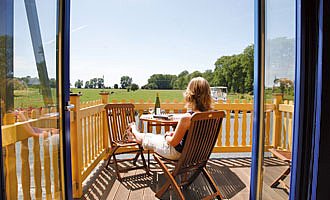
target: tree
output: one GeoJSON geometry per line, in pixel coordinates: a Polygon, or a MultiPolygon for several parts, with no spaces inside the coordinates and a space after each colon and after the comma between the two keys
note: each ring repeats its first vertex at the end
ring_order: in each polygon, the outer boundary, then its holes
{"type": "Polygon", "coordinates": [[[85,84],[85,88],[90,88],[90,84],[89,81],[86,81],[85,84]]]}
{"type": "Polygon", "coordinates": [[[75,83],[75,87],[78,88],[82,88],[83,84],[83,80],[78,79],[75,83]]]}
{"type": "Polygon", "coordinates": [[[131,85],[132,83],[132,78],[128,76],[122,76],[121,78],[120,85],[121,83],[121,88],[125,89],[131,85]]]}
{"type": "Polygon", "coordinates": [[[98,80],[97,78],[94,78],[90,80],[90,85],[92,85],[91,89],[92,88],[97,88],[98,80]]]}
{"type": "Polygon", "coordinates": [[[199,71],[195,71],[190,74],[188,75],[190,76],[188,76],[190,80],[193,78],[198,77],[202,77],[203,74],[199,71]]]}
{"type": "Polygon", "coordinates": [[[211,81],[213,80],[213,74],[212,70],[206,70],[202,75],[203,79],[204,77],[211,85],[211,81]]]}
{"type": "MultiPolygon", "coordinates": [[[[278,85],[279,83],[279,87],[282,94],[286,93],[285,92],[285,89],[289,94],[290,89],[293,89],[294,85],[293,81],[287,78],[275,78],[274,83],[274,85],[278,85]]],[[[272,87],[275,88],[275,87],[276,86],[272,87]]]]}
{"type": "Polygon", "coordinates": [[[134,91],[138,90],[139,88],[139,86],[137,84],[133,83],[131,85],[131,90],[134,91]]]}
{"type": "Polygon", "coordinates": [[[227,86],[230,91],[235,92],[244,93],[248,92],[252,92],[253,88],[253,65],[254,60],[253,53],[254,52],[253,45],[251,45],[245,48],[243,53],[235,55],[229,56],[223,56],[218,59],[215,63],[215,68],[212,79],[210,84],[213,86],[227,86]]]}
{"type": "Polygon", "coordinates": [[[118,84],[114,84],[114,89],[118,89],[118,84]]]}
{"type": "Polygon", "coordinates": [[[22,90],[27,89],[27,84],[23,81],[18,78],[13,78],[12,80],[14,88],[14,90],[22,90]]]}
{"type": "Polygon", "coordinates": [[[174,82],[176,81],[177,77],[176,75],[164,74],[153,74],[148,80],[148,84],[144,86],[143,87],[143,88],[148,89],[173,89],[174,82]]]}
{"type": "Polygon", "coordinates": [[[189,72],[186,70],[183,71],[179,74],[177,78],[174,82],[173,87],[174,89],[178,89],[182,90],[186,88],[188,84],[189,80],[187,79],[189,79],[188,74],[189,76],[189,72]]]}
{"type": "Polygon", "coordinates": [[[147,84],[141,87],[143,89],[158,89],[158,86],[154,83],[150,83],[148,84],[147,84]]]}
{"type": "Polygon", "coordinates": [[[243,66],[244,75],[245,73],[246,75],[245,80],[245,84],[244,86],[246,91],[251,92],[253,91],[253,86],[254,68],[254,46],[252,45],[250,45],[244,49],[241,62],[243,66]]]}
{"type": "Polygon", "coordinates": [[[56,80],[55,78],[52,78],[48,81],[51,81],[49,83],[51,88],[56,88],[57,85],[56,80]]]}
{"type": "Polygon", "coordinates": [[[104,88],[104,79],[102,78],[97,78],[97,84],[98,88],[104,88]]]}

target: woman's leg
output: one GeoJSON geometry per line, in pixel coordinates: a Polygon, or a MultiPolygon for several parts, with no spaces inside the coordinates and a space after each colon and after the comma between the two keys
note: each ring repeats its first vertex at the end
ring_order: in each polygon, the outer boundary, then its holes
{"type": "Polygon", "coordinates": [[[174,147],[169,145],[165,139],[163,135],[158,134],[146,133],[143,140],[142,146],[146,149],[150,149],[162,156],[169,159],[176,160],[181,156],[181,153],[177,152],[174,147]]]}
{"type": "Polygon", "coordinates": [[[180,158],[181,153],[177,152],[174,147],[170,146],[165,139],[163,135],[150,133],[140,133],[137,129],[135,124],[131,124],[130,126],[133,134],[135,136],[136,142],[142,145],[144,149],[152,150],[162,156],[166,158],[176,160],[180,158]]]}
{"type": "Polygon", "coordinates": [[[129,125],[130,127],[128,131],[132,131],[131,132],[134,136],[135,137],[135,141],[140,144],[144,143],[143,142],[143,139],[145,135],[145,133],[140,133],[137,128],[135,123],[132,123],[129,125]]]}

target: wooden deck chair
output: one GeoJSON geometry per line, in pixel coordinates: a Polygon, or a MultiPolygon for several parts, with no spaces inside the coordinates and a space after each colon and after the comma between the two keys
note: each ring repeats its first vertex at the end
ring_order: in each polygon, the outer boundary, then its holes
{"type": "Polygon", "coordinates": [[[287,191],[289,191],[289,188],[284,181],[284,180],[290,173],[291,169],[291,165],[292,155],[291,151],[282,150],[276,149],[269,149],[270,152],[276,157],[283,161],[288,163],[289,166],[288,166],[286,170],[283,171],[279,177],[275,179],[275,180],[271,185],[272,188],[276,188],[278,185],[282,183],[282,184],[287,191]]]}
{"type": "Polygon", "coordinates": [[[161,198],[168,189],[174,189],[180,199],[185,199],[185,198],[180,188],[184,189],[188,187],[198,176],[202,172],[214,192],[214,193],[204,198],[207,199],[213,199],[214,197],[223,198],[215,182],[206,169],[207,162],[211,154],[218,137],[222,121],[225,115],[223,111],[210,111],[212,112],[194,113],[191,119],[191,125],[188,131],[187,139],[180,158],[176,161],[166,159],[155,153],[153,155],[155,159],[162,169],[166,178],[166,183],[162,187],[155,195],[157,198],[161,198]],[[166,165],[169,162],[175,166],[171,173],[166,165]],[[177,181],[181,177],[181,181],[177,181]]]}
{"type": "Polygon", "coordinates": [[[125,138],[125,133],[129,123],[135,122],[135,114],[134,105],[129,103],[125,103],[121,104],[106,104],[105,108],[107,116],[107,120],[109,135],[111,151],[108,159],[107,168],[111,162],[112,157],[114,165],[117,176],[120,181],[122,180],[120,173],[126,172],[132,170],[144,168],[149,175],[149,168],[147,167],[145,159],[143,153],[143,149],[141,145],[135,142],[128,142],[125,138]],[[122,159],[117,159],[116,155],[122,154],[126,154],[129,153],[134,153],[136,154],[134,158],[122,159]],[[124,162],[126,161],[133,161],[133,167],[127,167],[123,168],[118,166],[118,162],[124,162]],[[141,156],[143,164],[142,166],[136,164],[138,157],[141,156]]]}

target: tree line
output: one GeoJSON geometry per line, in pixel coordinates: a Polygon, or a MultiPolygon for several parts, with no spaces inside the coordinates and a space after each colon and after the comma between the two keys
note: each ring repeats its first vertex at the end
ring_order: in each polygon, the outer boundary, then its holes
{"type": "Polygon", "coordinates": [[[182,90],[186,88],[189,82],[192,78],[201,76],[205,78],[209,82],[211,86],[227,86],[230,92],[234,92],[245,93],[252,92],[253,88],[253,77],[254,57],[254,53],[253,45],[249,45],[249,46],[245,48],[243,52],[239,54],[230,56],[222,56],[216,60],[214,70],[209,69],[203,72],[197,71],[190,73],[186,70],[183,71],[177,75],[165,74],[154,74],[148,79],[148,83],[140,88],[144,89],[178,89],[182,90]]]}
{"type": "MultiPolygon", "coordinates": [[[[86,88],[95,89],[97,88],[102,89],[107,88],[111,88],[111,86],[105,86],[104,82],[104,78],[93,78],[88,81],[87,80],[84,85],[84,82],[84,81],[79,79],[75,82],[74,86],[77,88],[86,88]]],[[[131,90],[135,91],[135,90],[139,89],[139,86],[137,84],[133,83],[132,82],[132,78],[128,76],[122,76],[120,82],[120,88],[125,89],[131,90]]],[[[114,84],[114,89],[118,89],[119,87],[119,85],[118,84],[114,84]]]]}
{"type": "MultiPolygon", "coordinates": [[[[190,73],[186,70],[183,71],[177,75],[167,74],[154,74],[148,79],[148,83],[140,88],[141,89],[178,89],[182,90],[186,88],[190,80],[195,77],[203,77],[209,82],[211,86],[227,86],[230,92],[234,92],[245,93],[252,92],[253,86],[253,45],[246,47],[242,53],[230,56],[222,56],[216,60],[214,70],[209,69],[203,72],[197,71],[190,73]]],[[[76,88],[97,88],[112,88],[104,86],[104,78],[92,78],[84,84],[83,80],[78,79],[75,83],[76,88]]],[[[132,78],[128,76],[122,76],[120,82],[120,88],[134,91],[139,89],[138,85],[134,83],[132,78]]],[[[114,84],[115,89],[119,88],[119,84],[114,84]]]]}

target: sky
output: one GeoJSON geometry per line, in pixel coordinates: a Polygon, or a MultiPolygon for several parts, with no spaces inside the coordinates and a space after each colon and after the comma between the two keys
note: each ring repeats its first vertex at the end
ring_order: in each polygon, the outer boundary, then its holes
{"type": "MultiPolygon", "coordinates": [[[[70,82],[74,85],[75,81],[79,79],[85,81],[95,77],[104,77],[106,86],[112,86],[120,83],[120,78],[125,75],[132,77],[133,82],[141,86],[147,84],[148,78],[153,74],[173,74],[177,75],[184,70],[191,72],[198,70],[202,72],[208,69],[214,70],[214,62],[221,56],[241,53],[247,46],[253,43],[254,37],[254,10],[253,0],[160,0],[100,0],[96,1],[78,0],[71,0],[71,45],[70,82]]],[[[15,1],[14,54],[15,76],[20,77],[28,75],[35,77],[37,73],[26,16],[24,0],[15,1]]],[[[55,39],[56,27],[56,5],[54,0],[36,0],[43,44],[48,72],[50,77],[55,77],[56,69],[55,39]]],[[[280,0],[270,0],[268,4],[269,9],[268,13],[274,16],[269,21],[268,37],[286,36],[291,38],[294,34],[294,17],[288,14],[293,6],[294,1],[280,0]]]]}
{"type": "Polygon", "coordinates": [[[220,56],[241,53],[244,48],[253,43],[253,0],[237,0],[233,1],[225,0],[179,0],[104,0],[100,0],[96,5],[91,5],[90,1],[82,0],[73,0],[72,5],[72,29],[71,42],[71,79],[74,81],[78,79],[88,80],[94,77],[105,77],[105,83],[113,86],[114,82],[120,84],[120,77],[126,75],[132,77],[134,82],[141,86],[146,84],[149,77],[153,74],[173,74],[177,75],[184,70],[191,72],[198,70],[202,72],[208,69],[214,69],[214,63],[220,56]]]}

